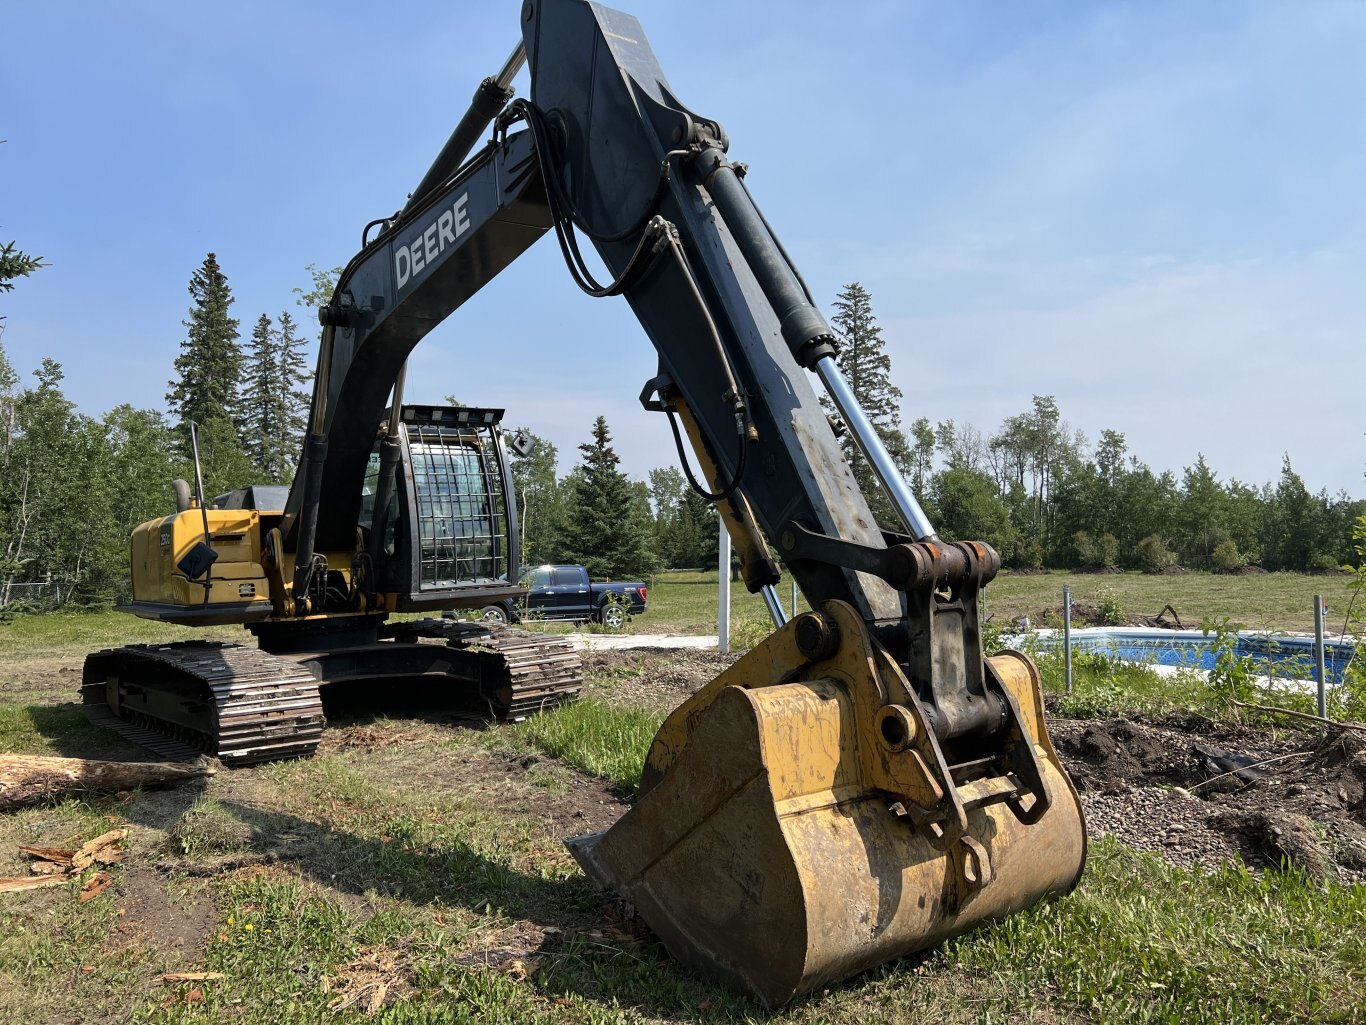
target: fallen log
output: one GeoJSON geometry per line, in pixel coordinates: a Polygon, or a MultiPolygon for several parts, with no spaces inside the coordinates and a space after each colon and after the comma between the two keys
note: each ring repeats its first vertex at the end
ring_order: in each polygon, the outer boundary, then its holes
{"type": "Polygon", "coordinates": [[[202,758],[190,763],[170,762],[125,762],[14,754],[0,754],[0,812],[78,793],[116,791],[151,785],[178,782],[214,774],[217,766],[210,759],[202,758]]]}

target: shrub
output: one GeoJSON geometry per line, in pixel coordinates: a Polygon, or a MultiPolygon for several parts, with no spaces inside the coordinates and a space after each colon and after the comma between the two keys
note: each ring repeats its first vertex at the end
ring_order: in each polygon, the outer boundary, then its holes
{"type": "Polygon", "coordinates": [[[1177,557],[1159,535],[1153,534],[1142,539],[1137,546],[1136,557],[1138,567],[1145,573],[1158,574],[1177,564],[1177,557]]]}
{"type": "Polygon", "coordinates": [[[1236,543],[1229,539],[1220,542],[1214,549],[1211,555],[1211,563],[1215,572],[1226,573],[1231,573],[1243,568],[1247,563],[1247,559],[1238,549],[1236,543]]]}
{"type": "Polygon", "coordinates": [[[1114,535],[1107,533],[1097,539],[1092,537],[1085,531],[1078,531],[1074,537],[1074,543],[1081,566],[1105,569],[1114,569],[1118,563],[1119,541],[1114,535]]]}
{"type": "Polygon", "coordinates": [[[1103,587],[1099,593],[1098,611],[1103,622],[1109,625],[1122,625],[1124,621],[1124,613],[1115,590],[1109,587],[1103,587]]]}
{"type": "Polygon", "coordinates": [[[1238,636],[1236,627],[1226,618],[1216,621],[1205,621],[1202,625],[1202,633],[1207,637],[1211,637],[1210,649],[1215,655],[1215,665],[1207,672],[1208,683],[1213,692],[1223,701],[1250,702],[1254,697],[1254,682],[1256,678],[1256,667],[1252,657],[1239,655],[1237,651],[1238,636]]]}

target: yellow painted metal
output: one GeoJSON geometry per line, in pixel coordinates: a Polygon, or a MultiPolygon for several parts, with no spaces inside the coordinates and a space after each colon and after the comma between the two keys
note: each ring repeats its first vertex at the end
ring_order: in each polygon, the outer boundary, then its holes
{"type": "Polygon", "coordinates": [[[1075,887],[1084,865],[1086,840],[1080,805],[1046,735],[1037,673],[1025,656],[1006,652],[990,661],[1019,710],[1023,730],[1039,759],[1046,812],[1026,825],[1003,798],[1020,787],[1012,776],[977,776],[957,783],[899,668],[871,639],[851,607],[832,601],[823,610],[836,635],[834,650],[812,662],[797,647],[799,620],[777,632],[677,710],[661,728],[648,756],[642,792],[633,808],[609,831],[570,845],[591,876],[630,899],[675,957],[772,1005],[965,931],[1075,887]]]}
{"type": "MultiPolygon", "coordinates": [[[[131,536],[133,601],[187,607],[205,605],[205,590],[200,582],[189,580],[176,565],[198,543],[205,540],[204,515],[197,507],[140,525],[131,536]]],[[[253,510],[211,510],[207,511],[210,543],[219,556],[213,565],[209,604],[260,604],[262,608],[270,608],[268,581],[261,564],[261,537],[259,513],[253,510]]]]}
{"type": "MultiPolygon", "coordinates": [[[[748,585],[751,581],[776,579],[778,571],[758,526],[751,507],[741,490],[737,489],[715,505],[735,546],[735,553],[740,561],[742,575],[748,585]]],[[[690,408],[680,394],[671,394],[668,401],[682,422],[708,486],[715,491],[721,479],[721,474],[710,445],[690,408]]],[[[750,589],[757,591],[760,585],[754,583],[750,589]]]]}
{"type": "MultiPolygon", "coordinates": [[[[205,536],[203,514],[197,506],[164,518],[146,522],[133,530],[130,540],[133,604],[127,608],[135,614],[164,621],[195,624],[244,622],[272,615],[292,614],[286,581],[292,577],[294,555],[281,550],[278,528],[263,532],[260,512],[253,510],[207,510],[209,540],[218,557],[211,567],[207,604],[202,579],[190,580],[177,565],[205,536]]],[[[325,553],[330,567],[350,579],[353,552],[325,553]]],[[[272,521],[278,514],[266,514],[272,521]]]]}

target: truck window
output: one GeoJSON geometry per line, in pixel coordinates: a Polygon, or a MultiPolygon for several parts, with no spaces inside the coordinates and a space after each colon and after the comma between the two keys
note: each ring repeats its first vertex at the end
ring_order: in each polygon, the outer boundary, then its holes
{"type": "Polygon", "coordinates": [[[541,567],[533,570],[525,577],[523,585],[530,588],[538,588],[550,586],[551,582],[551,570],[545,567],[541,567]]]}
{"type": "Polygon", "coordinates": [[[555,586],[574,586],[583,585],[585,581],[585,573],[576,567],[558,567],[553,569],[553,581],[555,586]]]}

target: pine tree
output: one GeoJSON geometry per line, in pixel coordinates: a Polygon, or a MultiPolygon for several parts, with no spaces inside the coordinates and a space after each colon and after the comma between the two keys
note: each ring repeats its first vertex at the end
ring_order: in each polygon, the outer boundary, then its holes
{"type": "MultiPolygon", "coordinates": [[[[832,324],[843,338],[837,362],[860,405],[900,471],[905,475],[911,469],[909,448],[901,427],[899,406],[902,392],[891,383],[891,358],[886,352],[881,330],[872,311],[871,296],[858,282],[847,285],[837,296],[832,324]]],[[[841,438],[841,445],[853,469],[855,478],[879,521],[889,526],[900,527],[899,521],[878,484],[871,468],[859,452],[851,434],[847,433],[841,438]]]]}
{"type": "Polygon", "coordinates": [[[26,276],[45,265],[40,257],[33,257],[17,249],[15,241],[0,244],[0,292],[7,292],[13,289],[13,279],[26,276]]]}
{"type": "MultiPolygon", "coordinates": [[[[170,390],[165,396],[171,411],[183,424],[193,421],[202,425],[216,419],[229,419],[238,427],[239,438],[243,434],[238,397],[243,358],[238,343],[238,321],[228,316],[232,298],[231,291],[213,253],[209,253],[201,266],[191,277],[189,291],[193,301],[185,326],[187,333],[175,362],[176,378],[168,382],[170,390]]],[[[183,440],[188,446],[188,430],[183,428],[183,440]]]]}
{"type": "Polygon", "coordinates": [[[598,416],[593,427],[593,441],[579,446],[584,459],[571,479],[572,502],[565,526],[565,538],[568,558],[587,567],[591,575],[615,577],[640,577],[652,569],[655,560],[647,502],[641,501],[628,477],[618,470],[619,458],[612,447],[610,432],[604,417],[598,416]]]}

